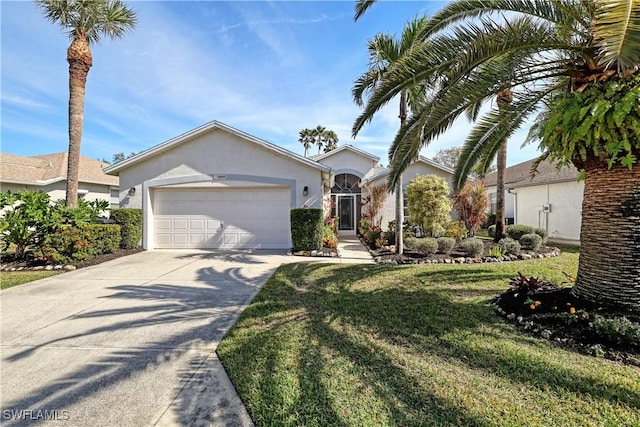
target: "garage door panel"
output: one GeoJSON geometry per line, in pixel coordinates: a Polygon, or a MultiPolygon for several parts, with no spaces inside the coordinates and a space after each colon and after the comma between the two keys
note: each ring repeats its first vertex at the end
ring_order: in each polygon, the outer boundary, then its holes
{"type": "Polygon", "coordinates": [[[154,210],[155,247],[163,248],[290,248],[289,216],[290,189],[261,188],[259,189],[192,189],[158,190],[153,194],[154,210]]]}
{"type": "Polygon", "coordinates": [[[205,220],[203,219],[190,219],[189,223],[190,229],[191,230],[204,230],[205,228],[205,220]]]}

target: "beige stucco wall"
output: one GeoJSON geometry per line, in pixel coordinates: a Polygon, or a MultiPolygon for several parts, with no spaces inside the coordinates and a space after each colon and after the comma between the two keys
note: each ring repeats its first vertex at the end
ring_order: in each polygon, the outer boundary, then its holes
{"type": "MultiPolygon", "coordinates": [[[[446,179],[451,189],[452,174],[449,173],[433,166],[422,162],[416,162],[408,167],[406,171],[402,174],[403,180],[403,188],[406,189],[412,179],[418,176],[433,174],[446,179]]],[[[388,193],[387,197],[383,206],[382,212],[383,212],[381,224],[382,229],[386,231],[388,228],[388,222],[395,220],[395,194],[388,193]]],[[[371,183],[370,186],[377,186],[386,184],[388,176],[385,176],[371,183]]],[[[452,209],[452,219],[458,218],[452,209]]]]}
{"type": "Polygon", "coordinates": [[[322,207],[322,178],[320,170],[291,159],[219,129],[215,129],[190,141],[185,142],[165,152],[161,153],[131,167],[119,172],[121,205],[125,207],[142,208],[142,185],[145,181],[207,175],[232,176],[236,178],[240,175],[265,178],[262,182],[249,180],[245,181],[239,179],[214,181],[213,179],[206,183],[199,181],[198,186],[253,186],[268,185],[271,179],[285,179],[295,181],[295,197],[292,203],[297,207],[322,207]],[[136,188],[136,195],[132,197],[128,196],[129,188],[136,188]],[[308,186],[308,196],[303,196],[303,188],[308,186]]]}
{"type": "Polygon", "coordinates": [[[559,183],[518,188],[514,189],[516,196],[516,222],[546,229],[551,237],[565,239],[580,240],[581,214],[584,186],[583,182],[570,181],[559,183]],[[550,213],[543,212],[542,206],[546,204],[551,204],[551,209],[550,213]]]}
{"type": "Polygon", "coordinates": [[[119,172],[121,207],[138,208],[145,208],[143,244],[145,248],[153,248],[153,237],[149,230],[153,230],[153,207],[154,188],[179,185],[183,187],[262,187],[266,186],[287,187],[291,193],[291,207],[322,207],[323,186],[321,170],[219,129],[215,129],[149,158],[119,172]],[[135,188],[135,195],[129,196],[130,188],[135,188]],[[303,190],[308,187],[308,194],[304,197],[303,190]]]}

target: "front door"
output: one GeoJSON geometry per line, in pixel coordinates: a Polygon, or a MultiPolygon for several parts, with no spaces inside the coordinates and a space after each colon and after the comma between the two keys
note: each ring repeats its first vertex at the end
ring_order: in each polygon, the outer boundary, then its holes
{"type": "Polygon", "coordinates": [[[338,228],[339,234],[355,234],[356,229],[355,218],[356,209],[355,208],[355,195],[337,195],[337,210],[339,218],[338,223],[338,228]]]}

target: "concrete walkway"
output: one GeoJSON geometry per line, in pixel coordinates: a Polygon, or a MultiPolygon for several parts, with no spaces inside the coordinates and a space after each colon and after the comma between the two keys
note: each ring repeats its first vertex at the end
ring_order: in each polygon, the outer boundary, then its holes
{"type": "Polygon", "coordinates": [[[374,261],[368,250],[364,247],[357,236],[343,236],[345,235],[339,237],[338,248],[339,257],[313,257],[291,256],[287,257],[283,262],[285,263],[310,262],[336,264],[336,263],[345,264],[372,264],[374,261]]]}

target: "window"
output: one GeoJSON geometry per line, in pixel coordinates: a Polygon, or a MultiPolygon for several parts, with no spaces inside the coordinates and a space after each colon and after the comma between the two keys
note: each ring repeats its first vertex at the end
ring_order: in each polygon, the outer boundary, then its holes
{"type": "Polygon", "coordinates": [[[489,209],[490,213],[496,214],[496,208],[497,210],[496,206],[497,202],[496,201],[497,197],[497,193],[489,193],[490,206],[489,209]]]}

